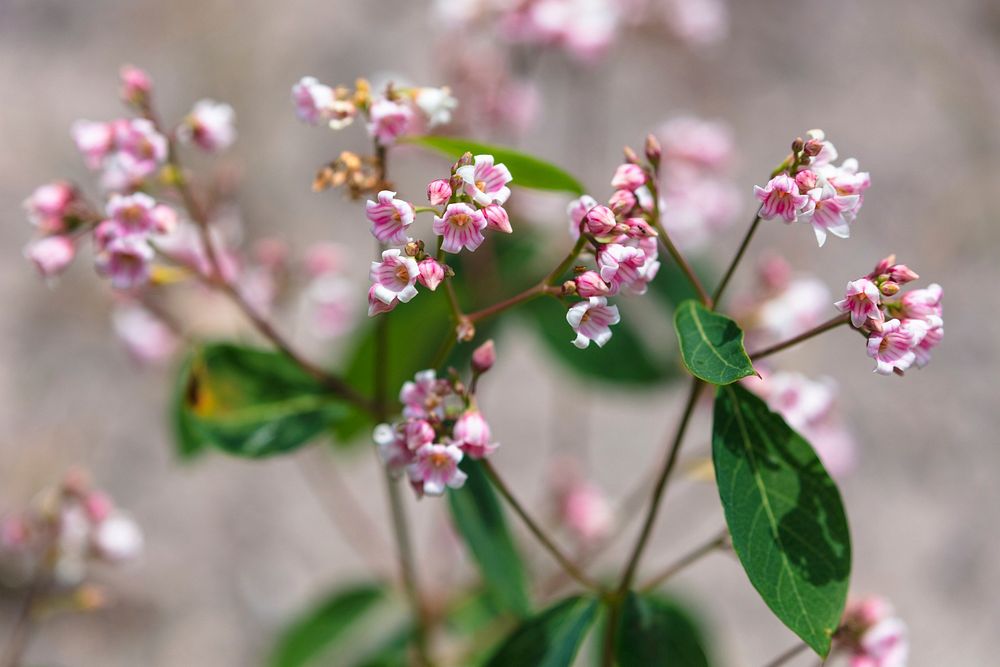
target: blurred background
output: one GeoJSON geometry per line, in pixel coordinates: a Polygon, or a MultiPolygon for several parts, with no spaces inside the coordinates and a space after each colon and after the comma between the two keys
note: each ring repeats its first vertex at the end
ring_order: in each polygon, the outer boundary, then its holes
{"type": "MultiPolygon", "coordinates": [[[[279,460],[251,463],[214,454],[184,466],[175,459],[165,417],[171,374],[137,366],[113,335],[109,292],[84,258],[54,286],[39,279],[21,253],[31,234],[20,203],[39,184],[63,176],[94,188],[67,131],[73,120],[117,117],[117,68],[130,62],[151,72],[163,116],[178,119],[202,96],[228,102],[236,109],[239,141],[219,160],[240,167],[239,210],[248,236],[277,235],[299,250],[321,239],[346,243],[360,311],[371,242],[360,206],[336,192],[311,193],[313,172],[345,148],[364,151],[367,141],[358,127],[336,133],[299,124],[289,101],[289,87],[303,75],[349,84],[357,77],[457,87],[455,61],[482,57],[482,76],[491,76],[498,63],[472,50],[504,47],[480,27],[468,44],[429,2],[208,0],[136,1],[0,0],[0,304],[0,514],[21,506],[72,466],[82,466],[142,523],[147,543],[141,563],[98,574],[114,591],[114,606],[91,615],[52,617],[29,651],[31,664],[91,667],[260,665],[280,627],[333,584],[365,577],[366,565],[328,516],[346,487],[371,517],[385,516],[380,475],[366,447],[331,459],[319,447],[279,460]]],[[[1000,5],[988,0],[824,3],[765,1],[715,6],[685,23],[682,9],[622,26],[602,55],[584,58],[560,48],[519,49],[511,61],[537,107],[504,127],[471,119],[460,131],[485,138],[506,138],[573,171],[600,199],[625,143],[640,147],[644,136],[675,115],[693,114],[731,125],[736,156],[730,175],[740,194],[735,224],[713,236],[704,253],[718,265],[728,260],[755,208],[751,191],[784,156],[793,137],[822,126],[844,156],[857,156],[874,182],[849,242],[833,238],[820,250],[807,226],[764,225],[749,253],[784,252],[795,270],[814,273],[835,293],[889,252],[945,290],[947,337],[928,368],[901,379],[876,376],[859,340],[842,330],[781,356],[780,366],[831,377],[841,386],[840,405],[858,446],[858,467],[841,481],[855,544],[854,591],[887,595],[911,629],[913,666],[994,664],[1000,609],[1000,538],[994,513],[1000,506],[997,389],[1000,294],[988,288],[1000,275],[994,195],[1000,179],[1000,5]]],[[[622,497],[659,458],[680,397],[671,387],[641,393],[581,381],[554,360],[524,327],[508,330],[499,344],[500,365],[483,388],[483,407],[502,446],[494,462],[538,515],[549,514],[549,460],[555,451],[578,455],[596,483],[613,498],[622,497]]],[[[700,608],[724,665],[759,666],[795,640],[765,608],[731,557],[717,554],[686,571],[668,589],[700,608]]],[[[722,526],[715,487],[689,474],[671,489],[644,565],[651,572],[722,526]]],[[[446,585],[442,567],[443,503],[407,500],[426,588],[446,585]]],[[[414,201],[447,164],[411,150],[399,152],[392,166],[399,190],[414,201]]],[[[237,315],[204,304],[186,314],[212,331],[240,322],[237,315]]],[[[564,203],[514,193],[548,216],[556,233],[565,229],[564,203]]],[[[690,469],[707,449],[708,413],[700,415],[686,452],[690,469]]],[[[19,596],[6,590],[0,599],[0,641],[4,640],[19,596]]],[[[533,566],[547,573],[553,564],[524,538],[533,566]]],[[[749,261],[731,291],[753,291],[753,270],[749,261]]],[[[595,570],[611,572],[624,549],[607,553],[595,570]]],[[[647,2],[629,2],[623,16],[647,16],[647,2]]],[[[306,342],[317,355],[341,347],[306,342]]],[[[361,530],[386,534],[381,518],[361,530]]]]}

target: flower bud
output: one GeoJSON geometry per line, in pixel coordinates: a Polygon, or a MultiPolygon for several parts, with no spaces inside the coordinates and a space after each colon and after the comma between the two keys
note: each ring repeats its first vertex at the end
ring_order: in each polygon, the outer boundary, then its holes
{"type": "Polygon", "coordinates": [[[453,193],[453,189],[447,180],[441,179],[433,180],[428,186],[427,191],[427,197],[431,205],[438,206],[447,204],[453,193]]]}
{"type": "Polygon", "coordinates": [[[463,318],[456,327],[456,337],[459,342],[470,342],[475,336],[475,325],[467,318],[463,318]]]}
{"type": "Polygon", "coordinates": [[[612,187],[619,189],[635,190],[645,184],[646,180],[646,174],[642,167],[637,164],[631,163],[624,163],[617,168],[611,182],[612,187]]]}
{"type": "Polygon", "coordinates": [[[623,215],[628,213],[634,209],[637,203],[636,197],[632,191],[627,189],[619,189],[614,192],[608,203],[612,211],[617,215],[623,215]]]}
{"type": "Polygon", "coordinates": [[[879,261],[868,277],[872,279],[880,275],[886,274],[895,263],[896,258],[895,254],[891,254],[879,261]]]}
{"type": "Polygon", "coordinates": [[[802,151],[804,146],[804,142],[801,137],[797,137],[792,143],[791,148],[793,154],[797,154],[802,151]]]}
{"type": "Polygon", "coordinates": [[[626,162],[634,164],[638,163],[639,160],[637,155],[631,147],[625,146],[623,149],[624,158],[626,162]]]}
{"type": "Polygon", "coordinates": [[[598,297],[608,296],[611,292],[610,286],[606,283],[596,271],[586,271],[576,278],[575,283],[576,292],[583,298],[598,297]]]}
{"type": "Polygon", "coordinates": [[[645,153],[648,160],[654,167],[658,167],[662,156],[662,148],[656,136],[652,134],[648,134],[645,143],[645,153]]]}
{"type": "Polygon", "coordinates": [[[472,153],[467,151],[461,157],[454,165],[452,169],[453,174],[459,168],[465,166],[474,165],[474,159],[472,153]]]}
{"type": "Polygon", "coordinates": [[[418,281],[429,289],[433,291],[438,287],[445,277],[445,270],[443,266],[433,258],[429,257],[418,263],[418,271],[419,269],[418,281]]]}
{"type": "Polygon", "coordinates": [[[127,103],[139,106],[146,106],[152,89],[152,81],[148,74],[144,71],[131,65],[125,65],[120,70],[120,77],[122,85],[121,92],[122,99],[127,103]]]}
{"type": "Polygon", "coordinates": [[[815,139],[810,139],[805,144],[803,150],[804,154],[810,157],[814,157],[822,151],[823,146],[823,142],[815,139]]]}
{"type": "Polygon", "coordinates": [[[63,272],[72,261],[75,255],[75,247],[70,237],[57,235],[43,238],[33,242],[25,250],[25,256],[32,262],[43,277],[53,277],[63,272]]]}
{"type": "Polygon", "coordinates": [[[510,223],[508,214],[502,206],[497,204],[485,206],[481,211],[486,220],[488,228],[505,233],[512,233],[512,228],[510,223]]]}
{"type": "Polygon", "coordinates": [[[804,193],[817,187],[818,183],[818,175],[810,169],[804,169],[795,174],[795,181],[799,188],[800,192],[804,193]]]}
{"type": "Polygon", "coordinates": [[[893,296],[899,292],[900,288],[899,284],[890,280],[886,280],[879,285],[879,290],[881,294],[887,297],[893,296]]]}
{"type": "Polygon", "coordinates": [[[485,342],[474,351],[472,355],[471,364],[473,371],[478,375],[486,372],[493,366],[496,360],[496,355],[494,341],[491,339],[485,342]]]}
{"type": "Polygon", "coordinates": [[[607,207],[602,205],[598,205],[589,210],[585,216],[584,229],[589,233],[599,237],[606,235],[615,229],[617,221],[613,212],[607,207]]]}
{"type": "Polygon", "coordinates": [[[561,287],[561,292],[563,296],[573,295],[577,293],[577,289],[576,282],[572,280],[565,280],[561,287]]]}
{"type": "Polygon", "coordinates": [[[419,241],[413,241],[411,240],[406,243],[403,249],[404,250],[404,254],[410,257],[415,257],[419,254],[421,249],[419,241]]]}
{"type": "Polygon", "coordinates": [[[890,280],[902,285],[915,280],[920,276],[906,266],[907,265],[900,264],[891,266],[888,272],[890,280]]]}
{"type": "Polygon", "coordinates": [[[112,562],[120,562],[133,559],[141,553],[143,546],[143,536],[137,524],[132,519],[120,514],[111,516],[98,524],[95,530],[94,539],[94,547],[103,559],[112,562]]]}

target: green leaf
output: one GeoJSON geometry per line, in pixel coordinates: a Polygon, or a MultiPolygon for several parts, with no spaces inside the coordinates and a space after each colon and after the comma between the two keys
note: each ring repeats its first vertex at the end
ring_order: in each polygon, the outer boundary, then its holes
{"type": "Polygon", "coordinates": [[[362,584],[336,593],[308,612],[289,627],[281,637],[269,662],[270,667],[302,667],[321,664],[314,661],[337,650],[340,643],[350,638],[350,631],[376,603],[385,598],[385,591],[380,585],[362,584]]]}
{"type": "Polygon", "coordinates": [[[188,443],[200,440],[237,456],[256,458],[284,453],[300,447],[343,417],[347,410],[323,385],[280,352],[220,343],[204,345],[193,354],[181,377],[183,396],[178,422],[188,443]]]}
{"type": "Polygon", "coordinates": [[[502,508],[488,479],[477,461],[465,458],[460,465],[468,476],[464,486],[447,494],[451,511],[456,527],[469,547],[478,564],[486,584],[497,603],[515,615],[525,616],[531,611],[522,562],[507,526],[502,508]]]}
{"type": "Polygon", "coordinates": [[[569,667],[573,662],[582,642],[595,619],[598,606],[596,601],[583,597],[570,597],[556,604],[534,617],[523,622],[504,640],[486,664],[487,667],[569,667]]]}
{"type": "Polygon", "coordinates": [[[787,425],[783,418],[769,410],[763,401],[738,384],[718,388],[714,415],[713,458],[719,491],[734,548],[752,584],[778,618],[824,658],[829,652],[832,635],[839,623],[846,600],[851,563],[851,549],[848,527],[839,492],[810,445],[787,425]]]}
{"type": "Polygon", "coordinates": [[[171,430],[174,438],[175,452],[183,461],[190,461],[205,453],[209,445],[199,434],[186,408],[186,391],[189,387],[191,365],[194,355],[188,353],[181,364],[175,379],[169,402],[169,418],[171,430]]]}
{"type": "Polygon", "coordinates": [[[622,312],[622,321],[612,327],[613,337],[603,348],[594,345],[582,350],[572,345],[573,332],[566,320],[566,308],[558,302],[545,298],[526,303],[522,307],[523,315],[534,327],[551,353],[568,368],[585,377],[600,381],[642,386],[656,384],[676,376],[675,367],[668,362],[660,359],[640,335],[633,319],[629,318],[624,304],[618,304],[622,312]]]}
{"type": "Polygon", "coordinates": [[[513,175],[512,185],[541,190],[573,193],[580,196],[585,193],[584,187],[572,176],[561,168],[533,156],[500,146],[490,145],[460,138],[435,136],[406,137],[405,142],[414,143],[443,154],[455,160],[459,158],[466,152],[493,155],[497,164],[504,163],[513,175]]]}
{"type": "Polygon", "coordinates": [[[619,667],[709,667],[710,663],[708,658],[703,635],[699,626],[683,609],[673,602],[656,595],[642,595],[631,592],[626,599],[622,612],[615,651],[619,667]]]}
{"type": "Polygon", "coordinates": [[[743,345],[744,334],[738,325],[728,317],[709,310],[696,300],[687,300],[680,304],[675,312],[674,323],[685,365],[692,374],[705,381],[718,385],[726,385],[756,373],[743,345]]]}

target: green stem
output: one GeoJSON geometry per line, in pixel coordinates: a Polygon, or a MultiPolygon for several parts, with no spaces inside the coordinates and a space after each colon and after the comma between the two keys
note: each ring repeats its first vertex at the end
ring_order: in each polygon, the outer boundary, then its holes
{"type": "Polygon", "coordinates": [[[785,664],[792,659],[802,653],[808,650],[809,646],[804,642],[796,645],[788,649],[766,664],[765,667],[779,667],[785,664]]]}
{"type": "Polygon", "coordinates": [[[691,266],[673,242],[662,223],[659,202],[658,187],[654,178],[647,181],[653,202],[652,222],[661,242],[678,265],[698,294],[701,301],[706,307],[711,308],[713,300],[709,296],[703,285],[691,266]]]}
{"type": "Polygon", "coordinates": [[[724,291],[743,257],[757,229],[761,220],[759,208],[753,220],[736,253],[729,265],[712,298],[713,303],[718,304],[724,291]]]}
{"type": "Polygon", "coordinates": [[[850,314],[843,314],[835,317],[801,334],[758,351],[749,354],[752,361],[756,361],[791,347],[795,345],[825,332],[846,324],[850,323],[850,314]]]}
{"type": "Polygon", "coordinates": [[[481,466],[494,486],[511,506],[535,537],[572,578],[588,589],[600,591],[602,587],[578,568],[561,550],[527,512],[523,506],[513,495],[509,488],[489,461],[484,459],[481,466]]]}

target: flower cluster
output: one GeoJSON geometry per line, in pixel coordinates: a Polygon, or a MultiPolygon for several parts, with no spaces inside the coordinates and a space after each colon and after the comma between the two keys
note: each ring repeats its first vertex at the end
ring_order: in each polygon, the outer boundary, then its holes
{"type": "Polygon", "coordinates": [[[850,600],[839,628],[834,636],[835,650],[847,652],[850,667],[905,667],[909,653],[908,632],[905,623],[897,617],[891,605],[882,598],[874,596],[850,600]]]}
{"type": "Polygon", "coordinates": [[[656,132],[662,147],[662,156],[660,164],[660,209],[665,212],[661,223],[675,244],[683,250],[703,248],[716,233],[732,224],[739,209],[739,192],[726,173],[734,153],[732,132],[725,123],[681,115],[668,121],[656,132]]]}
{"type": "Polygon", "coordinates": [[[372,262],[370,273],[369,316],[389,311],[401,303],[406,303],[417,295],[417,282],[433,291],[451,271],[444,263],[444,254],[475,250],[484,242],[486,230],[511,233],[510,219],[504,206],[510,194],[511,174],[504,164],[496,164],[492,155],[473,155],[466,153],[452,168],[450,178],[432,181],[427,187],[427,197],[431,206],[421,208],[434,214],[432,229],[438,240],[438,253],[433,257],[425,251],[423,241],[414,241],[409,235],[409,228],[414,222],[417,209],[412,203],[396,198],[396,192],[385,190],[378,192],[377,199],[366,202],[366,215],[371,224],[372,235],[382,244],[402,246],[383,250],[380,261],[372,262]]]}
{"type": "MultiPolygon", "coordinates": [[[[595,268],[578,267],[569,291],[585,298],[568,309],[567,320],[577,335],[573,343],[581,349],[588,347],[592,341],[599,346],[606,344],[612,335],[610,326],[618,323],[620,318],[617,306],[609,306],[606,298],[621,293],[644,294],[659,270],[657,230],[650,224],[658,210],[650,187],[659,157],[658,145],[652,143],[649,150],[650,166],[640,165],[636,158],[618,166],[611,181],[614,191],[606,205],[599,204],[592,196],[585,195],[571,202],[567,209],[570,235],[579,242],[586,240],[592,249],[595,268]]],[[[635,158],[630,149],[627,154],[635,158]]]]}
{"type": "Polygon", "coordinates": [[[433,369],[418,372],[413,381],[405,382],[400,393],[400,400],[403,405],[403,421],[390,424],[381,424],[375,428],[373,438],[383,462],[391,473],[398,476],[405,472],[417,496],[441,496],[447,488],[461,488],[467,477],[457,466],[465,456],[475,459],[482,459],[493,453],[500,445],[492,440],[491,429],[476,405],[475,390],[479,376],[489,370],[495,361],[493,341],[487,341],[474,352],[472,362],[472,381],[468,386],[455,375],[447,379],[438,377],[433,369]]]}
{"type": "Polygon", "coordinates": [[[416,87],[396,87],[389,85],[383,95],[373,95],[368,81],[359,78],[353,89],[343,86],[331,87],[310,76],[305,76],[292,87],[292,98],[298,117],[304,122],[315,125],[323,123],[336,130],[348,127],[359,115],[364,119],[369,135],[382,146],[392,145],[399,137],[449,122],[457,103],[448,88],[416,87]]]}
{"type": "Polygon", "coordinates": [[[13,567],[19,567],[26,578],[50,575],[62,586],[76,586],[86,578],[88,562],[122,563],[138,557],[144,545],[141,530],[131,518],[116,507],[108,495],[92,486],[81,472],[73,471],[57,486],[42,493],[30,509],[6,516],[0,524],[0,560],[13,567]]]}
{"type": "Polygon", "coordinates": [[[872,272],[847,284],[844,298],[834,304],[839,310],[850,315],[852,325],[868,335],[867,354],[876,361],[875,372],[884,375],[901,374],[914,365],[921,369],[930,361],[932,351],[943,339],[942,287],[937,284],[900,294],[900,287],[918,278],[917,274],[904,265],[895,263],[895,256],[890,255],[878,263],[872,272]]]}
{"type": "Polygon", "coordinates": [[[843,161],[839,167],[832,164],[838,157],[837,151],[821,130],[810,130],[806,140],[799,138],[793,142],[792,151],[765,187],[754,186],[755,195],[761,203],[759,214],[762,219],[780,218],[787,223],[799,221],[812,224],[819,246],[823,246],[829,234],[842,238],[849,238],[851,224],[855,219],[862,205],[864,193],[870,185],[869,173],[859,171],[857,160],[851,158],[843,161]]]}

